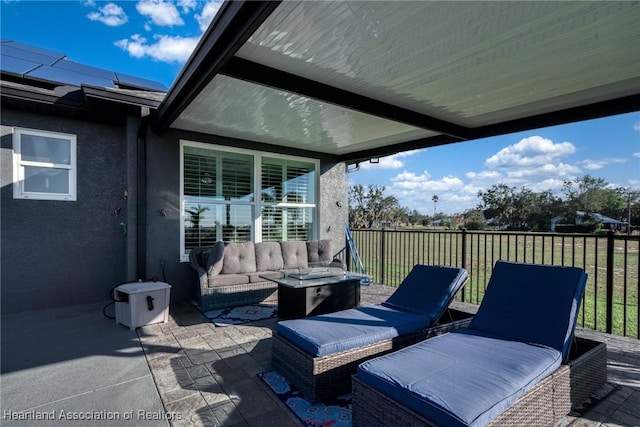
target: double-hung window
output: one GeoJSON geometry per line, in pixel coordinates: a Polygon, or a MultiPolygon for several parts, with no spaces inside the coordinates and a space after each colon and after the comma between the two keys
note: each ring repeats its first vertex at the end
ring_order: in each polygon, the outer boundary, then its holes
{"type": "Polygon", "coordinates": [[[315,163],[285,159],[262,157],[261,168],[262,191],[261,198],[262,241],[309,240],[313,238],[314,214],[316,205],[315,196],[315,163]]]}
{"type": "Polygon", "coordinates": [[[182,141],[181,146],[182,172],[182,188],[181,251],[183,260],[188,260],[188,254],[191,248],[210,245],[219,240],[232,242],[257,241],[310,240],[314,236],[316,209],[317,161],[292,157],[281,157],[245,150],[235,150],[225,147],[182,141]]]}
{"type": "Polygon", "coordinates": [[[183,238],[185,252],[194,247],[212,245],[216,240],[235,241],[250,241],[252,237],[254,196],[253,183],[253,157],[249,155],[215,150],[194,146],[183,145],[183,154],[183,238]]]}
{"type": "Polygon", "coordinates": [[[13,178],[14,198],[23,199],[76,201],[76,136],[74,135],[27,129],[15,128],[13,134],[13,178]]]}

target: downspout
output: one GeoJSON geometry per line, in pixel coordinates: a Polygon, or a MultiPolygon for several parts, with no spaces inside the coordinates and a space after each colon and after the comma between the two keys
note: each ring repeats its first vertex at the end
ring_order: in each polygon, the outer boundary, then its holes
{"type": "Polygon", "coordinates": [[[125,205],[124,214],[120,224],[125,237],[125,275],[124,279],[129,282],[137,280],[137,205],[137,145],[139,121],[139,116],[129,115],[126,119],[125,178],[123,197],[125,205]]]}
{"type": "Polygon", "coordinates": [[[137,212],[137,232],[136,236],[137,256],[137,278],[142,279],[146,278],[147,265],[146,261],[147,255],[147,237],[146,216],[147,210],[146,179],[147,174],[146,155],[147,134],[149,123],[150,109],[147,107],[141,107],[141,111],[139,125],[137,135],[137,200],[136,208],[137,212]]]}

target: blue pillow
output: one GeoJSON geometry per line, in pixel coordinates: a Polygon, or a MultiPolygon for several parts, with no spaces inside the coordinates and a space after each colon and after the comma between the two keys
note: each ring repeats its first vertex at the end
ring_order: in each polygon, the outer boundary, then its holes
{"type": "Polygon", "coordinates": [[[431,322],[437,321],[468,277],[467,271],[462,268],[445,266],[423,265],[415,265],[412,270],[399,287],[382,305],[395,309],[419,313],[428,316],[431,322]]]}

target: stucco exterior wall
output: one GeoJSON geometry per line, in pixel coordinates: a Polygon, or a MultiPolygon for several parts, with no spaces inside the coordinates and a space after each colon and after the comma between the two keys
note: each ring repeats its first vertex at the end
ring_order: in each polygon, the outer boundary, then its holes
{"type": "Polygon", "coordinates": [[[126,216],[128,202],[124,197],[125,190],[126,134],[124,127],[43,115],[3,108],[1,118],[1,306],[3,313],[108,300],[110,288],[125,280],[125,237],[120,223],[126,216]],[[24,200],[13,199],[12,126],[73,134],[77,135],[77,201],[24,200]],[[115,208],[120,208],[119,216],[114,216],[115,208]]]}
{"type": "MultiPolygon", "coordinates": [[[[250,142],[170,130],[161,136],[149,131],[146,140],[146,230],[146,276],[165,279],[172,287],[171,295],[172,301],[187,301],[194,298],[197,281],[196,273],[187,262],[181,262],[180,254],[180,139],[261,151],[274,151],[272,147],[263,146],[250,142]]],[[[319,238],[333,238],[334,253],[345,247],[344,223],[348,220],[348,204],[347,181],[345,165],[328,158],[321,159],[320,167],[319,222],[318,230],[319,238]]],[[[309,157],[309,153],[304,153],[294,150],[281,150],[285,154],[309,157]]]]}
{"type": "MultiPolygon", "coordinates": [[[[195,296],[196,275],[188,263],[180,259],[180,139],[235,146],[246,149],[269,151],[269,147],[258,147],[250,142],[172,131],[159,136],[149,129],[145,139],[138,147],[137,135],[138,119],[131,118],[121,125],[108,125],[3,108],[1,122],[1,267],[1,307],[4,312],[12,312],[107,301],[112,287],[127,281],[156,278],[172,284],[171,301],[188,301],[195,296]],[[13,126],[73,134],[77,136],[77,201],[58,201],[13,199],[12,130],[13,126]],[[128,235],[124,234],[121,223],[127,223],[128,235]],[[142,150],[142,156],[137,156],[138,149],[142,150]]],[[[329,157],[320,159],[320,185],[317,233],[319,238],[332,238],[335,253],[344,247],[344,225],[348,217],[347,184],[345,166],[329,157]]],[[[309,157],[309,153],[288,150],[285,154],[309,157]]]]}

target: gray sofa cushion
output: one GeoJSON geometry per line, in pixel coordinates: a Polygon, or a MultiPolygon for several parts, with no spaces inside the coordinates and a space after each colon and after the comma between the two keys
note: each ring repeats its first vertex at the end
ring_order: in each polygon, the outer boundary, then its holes
{"type": "Polygon", "coordinates": [[[306,242],[307,246],[308,258],[308,263],[329,263],[332,261],[333,257],[331,245],[331,240],[327,239],[325,240],[315,240],[306,242]]]}
{"type": "Polygon", "coordinates": [[[285,269],[298,268],[308,268],[308,261],[307,244],[303,241],[285,241],[281,243],[280,241],[285,269]]]}
{"type": "Polygon", "coordinates": [[[250,242],[243,242],[241,243],[229,243],[225,248],[223,260],[222,274],[227,274],[250,273],[256,271],[256,261],[254,243],[250,242]]]}
{"type": "Polygon", "coordinates": [[[276,242],[261,242],[255,244],[256,264],[256,268],[258,272],[261,272],[273,270],[279,270],[283,269],[284,265],[280,243],[276,242]]]}

